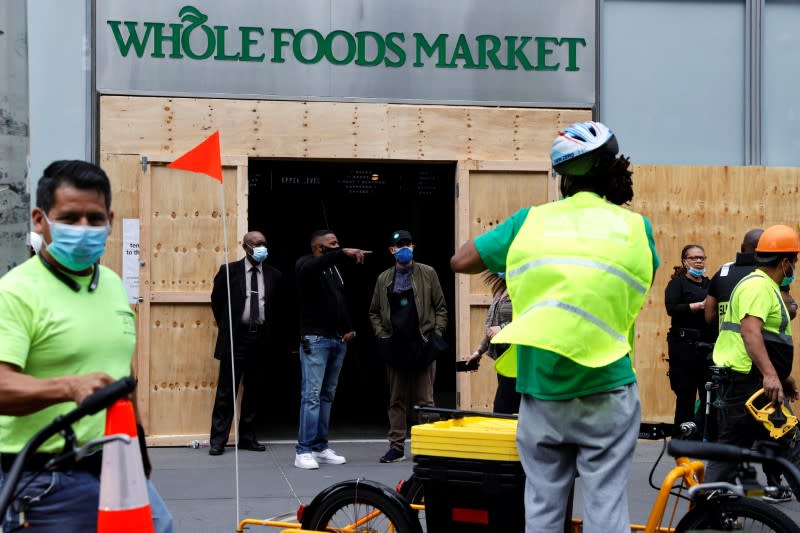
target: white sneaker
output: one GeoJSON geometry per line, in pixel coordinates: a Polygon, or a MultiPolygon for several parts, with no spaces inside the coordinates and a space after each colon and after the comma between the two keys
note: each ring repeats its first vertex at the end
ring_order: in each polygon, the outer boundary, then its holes
{"type": "Polygon", "coordinates": [[[317,463],[332,464],[342,464],[346,463],[346,458],[342,456],[337,455],[332,449],[328,448],[320,452],[312,452],[313,459],[315,459],[317,463]]]}
{"type": "Polygon", "coordinates": [[[312,455],[312,453],[297,453],[295,459],[294,466],[298,468],[310,470],[319,468],[319,464],[312,455]]]}

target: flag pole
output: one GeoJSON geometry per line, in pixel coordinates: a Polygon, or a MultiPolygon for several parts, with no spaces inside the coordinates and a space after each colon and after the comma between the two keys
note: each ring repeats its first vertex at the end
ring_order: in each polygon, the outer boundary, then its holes
{"type": "MultiPolygon", "coordinates": [[[[229,259],[228,238],[225,201],[224,185],[221,181],[220,185],[222,208],[222,213],[225,265],[227,295],[228,329],[229,337],[231,380],[231,390],[233,410],[233,419],[232,423],[234,434],[235,489],[236,513],[236,527],[238,527],[240,515],[239,474],[238,447],[239,442],[238,427],[238,411],[236,403],[236,384],[234,351],[233,328],[230,281],[229,266],[229,259]]],[[[221,359],[219,364],[225,364],[221,359]]]]}
{"type": "MultiPolygon", "coordinates": [[[[168,165],[169,168],[204,174],[218,181],[221,187],[222,218],[223,230],[223,245],[225,260],[225,272],[227,291],[227,305],[231,375],[231,390],[233,410],[234,449],[235,465],[236,528],[238,527],[240,516],[239,470],[238,451],[239,438],[238,429],[238,411],[236,403],[236,385],[233,330],[234,325],[232,315],[229,263],[229,254],[225,195],[221,164],[220,141],[219,129],[199,144],[168,165]]],[[[220,358],[220,365],[226,364],[220,358]]]]}

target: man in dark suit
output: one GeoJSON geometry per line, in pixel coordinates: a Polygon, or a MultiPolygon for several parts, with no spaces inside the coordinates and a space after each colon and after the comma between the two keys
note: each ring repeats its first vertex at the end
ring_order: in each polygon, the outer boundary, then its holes
{"type": "Polygon", "coordinates": [[[263,233],[252,231],[244,235],[242,246],[247,256],[241,260],[223,265],[215,276],[211,297],[212,310],[219,329],[214,355],[220,362],[219,376],[211,423],[209,455],[221,455],[227,442],[233,418],[233,407],[239,384],[243,380],[243,391],[239,421],[239,448],[255,451],[265,451],[265,446],[257,442],[254,424],[259,403],[258,391],[263,379],[263,367],[275,313],[274,306],[275,296],[281,277],[281,272],[263,262],[268,254],[267,243],[263,233]],[[226,287],[226,266],[231,288],[230,303],[233,328],[229,327],[228,298],[226,287]],[[233,335],[233,378],[231,374],[231,330],[233,335]]]}

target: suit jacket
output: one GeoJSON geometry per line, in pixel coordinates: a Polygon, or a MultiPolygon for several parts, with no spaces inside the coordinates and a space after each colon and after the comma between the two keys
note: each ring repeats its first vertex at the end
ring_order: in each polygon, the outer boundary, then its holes
{"type": "MultiPolygon", "coordinates": [[[[214,354],[214,358],[230,357],[230,345],[229,336],[230,326],[228,321],[226,279],[225,268],[229,266],[229,275],[231,287],[231,315],[234,325],[234,334],[240,322],[246,304],[249,300],[246,291],[246,277],[249,266],[247,259],[243,259],[221,266],[214,279],[211,297],[211,305],[213,314],[219,329],[214,354]]],[[[264,326],[266,332],[270,332],[274,322],[276,296],[282,273],[266,263],[261,264],[265,295],[264,326]]]]}

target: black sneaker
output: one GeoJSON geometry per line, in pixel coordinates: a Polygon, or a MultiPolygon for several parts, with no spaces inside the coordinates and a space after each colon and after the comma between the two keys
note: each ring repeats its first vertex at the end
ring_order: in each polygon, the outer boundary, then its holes
{"type": "Polygon", "coordinates": [[[765,488],[765,494],[762,496],[762,500],[772,503],[779,503],[791,501],[793,498],[793,494],[790,488],[783,486],[776,487],[772,486],[765,488]]]}
{"type": "Polygon", "coordinates": [[[406,459],[404,455],[403,449],[398,449],[391,447],[379,460],[380,463],[393,463],[402,461],[406,459]]]}

